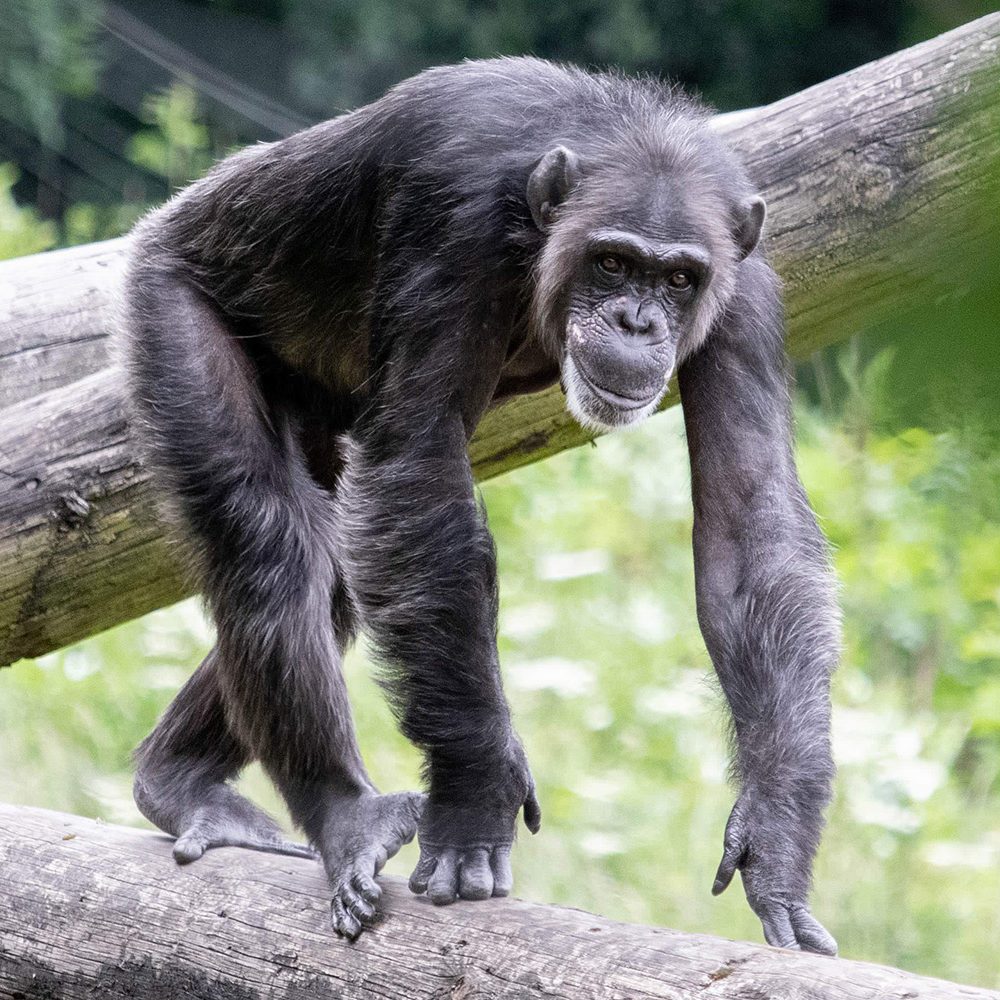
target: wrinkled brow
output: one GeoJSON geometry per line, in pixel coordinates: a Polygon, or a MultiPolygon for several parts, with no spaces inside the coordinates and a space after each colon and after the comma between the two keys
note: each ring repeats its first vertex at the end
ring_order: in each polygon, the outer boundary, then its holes
{"type": "Polygon", "coordinates": [[[662,269],[683,264],[694,264],[707,269],[711,263],[711,257],[707,249],[700,244],[689,242],[669,242],[642,237],[636,234],[613,229],[600,229],[589,233],[587,240],[588,252],[595,254],[605,252],[635,259],[650,269],[662,269]]]}

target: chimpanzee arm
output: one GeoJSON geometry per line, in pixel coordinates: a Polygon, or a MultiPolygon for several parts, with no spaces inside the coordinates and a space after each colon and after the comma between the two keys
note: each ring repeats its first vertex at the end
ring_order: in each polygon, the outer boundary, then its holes
{"type": "Polygon", "coordinates": [[[526,823],[537,829],[538,810],[525,757],[513,731],[500,680],[496,642],[496,568],[493,542],[475,496],[467,451],[468,438],[496,383],[505,347],[484,326],[451,314],[433,332],[390,317],[376,323],[378,340],[386,346],[374,363],[379,381],[370,404],[352,432],[352,448],[338,501],[345,530],[345,555],[349,584],[385,670],[384,683],[404,734],[424,752],[429,797],[419,829],[421,858],[410,885],[437,903],[507,894],[511,885],[509,855],[518,811],[524,806],[526,823]]]}
{"type": "Polygon", "coordinates": [[[839,652],[839,617],[825,545],[797,475],[793,457],[780,295],[776,276],[756,253],[738,267],[739,291],[703,347],[682,366],[679,375],[691,461],[694,508],[694,544],[699,622],[732,713],[735,741],[734,771],[741,790],[726,830],[724,853],[712,892],[723,892],[738,867],[749,902],[761,920],[769,944],[835,954],[836,942],[808,912],[807,895],[834,771],[830,743],[829,677],[839,652]]]}

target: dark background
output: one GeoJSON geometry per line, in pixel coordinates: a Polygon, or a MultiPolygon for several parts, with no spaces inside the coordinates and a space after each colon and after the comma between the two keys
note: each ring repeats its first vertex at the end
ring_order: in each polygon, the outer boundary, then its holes
{"type": "Polygon", "coordinates": [[[553,59],[653,73],[681,81],[722,110],[752,106],[772,100],[972,19],[997,5],[978,0],[947,3],[940,0],[770,0],[764,3],[747,0],[585,0],[494,3],[481,0],[200,0],[119,0],[5,0],[0,43],[0,159],[19,166],[15,197],[60,224],[60,241],[115,233],[126,218],[121,206],[155,203],[204,164],[204,158],[254,140],[270,140],[377,97],[385,88],[429,65],[497,55],[530,53],[553,59]],[[156,121],[150,98],[176,81],[184,81],[194,92],[205,133],[194,138],[189,162],[159,163],[136,147],[136,137],[156,121]],[[95,207],[89,235],[65,224],[66,209],[81,203],[95,207]]]}

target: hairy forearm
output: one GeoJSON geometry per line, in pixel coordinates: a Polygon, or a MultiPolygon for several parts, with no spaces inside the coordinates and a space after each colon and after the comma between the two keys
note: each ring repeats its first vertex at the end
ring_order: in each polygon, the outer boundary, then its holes
{"type": "Polygon", "coordinates": [[[827,802],[833,771],[830,743],[829,680],[839,654],[839,619],[832,580],[815,526],[809,523],[801,536],[771,548],[739,549],[738,567],[720,573],[730,585],[722,591],[703,580],[699,595],[705,637],[731,711],[735,740],[734,770],[741,785],[818,808],[827,802]]]}
{"type": "Polygon", "coordinates": [[[509,714],[500,684],[496,646],[496,571],[494,545],[472,492],[471,477],[459,461],[421,462],[419,453],[405,458],[381,455],[375,449],[352,456],[353,467],[341,490],[350,588],[363,613],[370,638],[384,667],[384,683],[406,736],[427,753],[429,772],[453,771],[455,761],[466,766],[503,757],[510,736],[509,714]]]}
{"type": "Polygon", "coordinates": [[[750,594],[735,611],[730,644],[717,666],[730,705],[737,745],[735,765],[743,783],[821,795],[831,778],[829,678],[836,656],[829,614],[820,595],[804,581],[785,576],[750,594]]]}
{"type": "Polygon", "coordinates": [[[833,770],[830,751],[830,676],[840,652],[840,619],[824,541],[804,503],[771,508],[766,516],[742,517],[740,532],[711,531],[711,538],[737,538],[736,543],[716,544],[706,556],[699,580],[699,611],[705,638],[732,714],[735,743],[734,769],[741,784],[780,789],[825,803],[833,770]]]}

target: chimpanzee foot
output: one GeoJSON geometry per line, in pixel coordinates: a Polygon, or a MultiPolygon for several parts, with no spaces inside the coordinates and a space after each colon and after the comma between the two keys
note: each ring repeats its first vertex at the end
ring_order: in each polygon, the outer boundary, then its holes
{"type": "Polygon", "coordinates": [[[387,861],[415,836],[426,796],[418,793],[406,792],[384,795],[369,793],[357,798],[340,800],[334,805],[325,821],[319,847],[333,891],[331,913],[333,926],[338,935],[355,940],[364,928],[377,922],[382,891],[375,878],[387,861]]]}
{"type": "Polygon", "coordinates": [[[210,848],[232,846],[305,858],[316,858],[318,853],[309,846],[289,841],[271,818],[244,799],[246,808],[231,810],[214,806],[201,807],[195,812],[191,823],[177,839],[173,848],[173,856],[178,863],[185,864],[198,859],[210,848]]]}
{"type": "Polygon", "coordinates": [[[306,858],[316,858],[316,852],[308,846],[289,841],[274,820],[263,811],[224,783],[217,783],[177,788],[170,794],[152,786],[141,774],[135,782],[135,798],[141,812],[160,828],[177,837],[173,849],[173,856],[180,865],[199,859],[209,848],[231,846],[306,858]]]}

